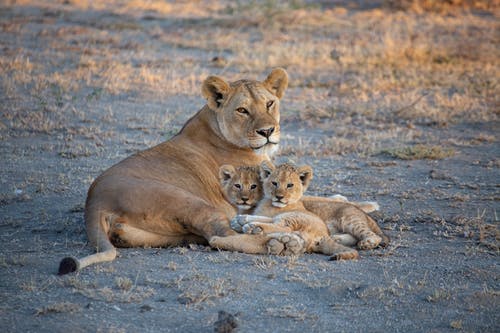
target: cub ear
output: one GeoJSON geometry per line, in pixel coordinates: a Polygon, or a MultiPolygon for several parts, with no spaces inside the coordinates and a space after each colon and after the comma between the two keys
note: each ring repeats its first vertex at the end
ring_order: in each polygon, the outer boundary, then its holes
{"type": "Polygon", "coordinates": [[[306,165],[298,168],[299,177],[301,181],[303,186],[303,190],[305,191],[309,185],[311,180],[312,180],[313,174],[312,168],[310,166],[306,165]]]}
{"type": "Polygon", "coordinates": [[[222,165],[219,170],[219,178],[221,182],[222,183],[226,183],[234,177],[236,171],[234,167],[231,165],[222,165]]]}
{"type": "Polygon", "coordinates": [[[260,166],[260,173],[261,177],[263,180],[268,178],[271,173],[275,170],[275,166],[269,161],[263,161],[260,166]]]}
{"type": "Polygon", "coordinates": [[[210,76],[205,79],[202,85],[202,92],[203,96],[207,99],[207,103],[210,109],[215,110],[219,108],[226,97],[230,89],[229,84],[221,78],[216,76],[210,76]]]}
{"type": "Polygon", "coordinates": [[[272,71],[263,83],[266,88],[272,93],[280,99],[281,99],[284,93],[288,86],[288,75],[286,71],[282,68],[276,68],[272,70],[272,71]]]}

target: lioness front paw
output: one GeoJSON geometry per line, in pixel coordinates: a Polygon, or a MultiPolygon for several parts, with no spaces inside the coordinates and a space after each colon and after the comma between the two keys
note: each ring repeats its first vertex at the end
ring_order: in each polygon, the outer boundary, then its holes
{"type": "Polygon", "coordinates": [[[209,239],[209,245],[214,248],[221,248],[222,243],[221,241],[222,237],[216,236],[214,236],[209,239]]]}
{"type": "Polygon", "coordinates": [[[348,260],[359,259],[359,252],[354,249],[342,249],[344,250],[340,250],[337,252],[333,253],[331,257],[330,256],[330,260],[348,260]]]}
{"type": "Polygon", "coordinates": [[[240,233],[243,231],[243,226],[248,223],[248,216],[250,215],[237,215],[230,221],[230,225],[233,230],[240,233]]]}
{"type": "Polygon", "coordinates": [[[377,235],[374,235],[367,238],[361,240],[357,243],[357,247],[362,250],[367,250],[376,248],[380,243],[382,240],[382,238],[381,237],[377,235]]]}
{"type": "Polygon", "coordinates": [[[287,233],[273,233],[268,235],[272,238],[267,242],[268,253],[278,255],[297,255],[301,254],[305,252],[305,241],[299,236],[295,234],[287,233]]]}
{"type": "Polygon", "coordinates": [[[253,223],[248,223],[244,225],[243,224],[242,231],[243,233],[248,234],[262,234],[263,232],[263,228],[253,223]]]}

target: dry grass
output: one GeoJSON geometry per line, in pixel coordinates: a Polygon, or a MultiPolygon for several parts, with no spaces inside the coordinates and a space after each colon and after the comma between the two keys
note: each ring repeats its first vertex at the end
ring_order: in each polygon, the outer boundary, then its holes
{"type": "Polygon", "coordinates": [[[318,316],[314,314],[310,313],[305,309],[301,309],[296,307],[292,305],[286,305],[277,308],[271,307],[266,309],[266,315],[273,316],[271,317],[286,318],[291,319],[295,321],[307,321],[305,320],[312,321],[317,320],[318,316]]]}
{"type": "Polygon", "coordinates": [[[443,148],[439,146],[431,146],[418,144],[418,145],[401,148],[397,148],[388,150],[384,150],[383,153],[387,154],[395,158],[406,160],[411,160],[428,159],[437,160],[446,158],[451,157],[455,155],[455,150],[448,148],[443,148]]]}
{"type": "MultiPolygon", "coordinates": [[[[442,15],[438,9],[422,15],[414,10],[396,11],[377,9],[363,10],[352,13],[341,7],[320,7],[303,1],[201,2],[193,2],[131,1],[119,5],[114,1],[99,3],[82,0],[72,0],[63,8],[68,16],[87,11],[91,20],[85,27],[75,21],[63,27],[55,25],[33,32],[23,29],[23,17],[6,17],[1,33],[6,37],[38,34],[40,49],[34,52],[28,46],[11,42],[8,50],[0,55],[0,87],[4,91],[0,132],[2,128],[27,133],[33,132],[50,134],[64,130],[64,121],[75,114],[73,105],[83,100],[89,103],[96,99],[117,96],[147,101],[162,99],[181,94],[199,96],[199,85],[208,74],[220,72],[230,79],[240,77],[242,72],[255,79],[271,67],[280,66],[287,68],[291,76],[291,88],[299,88],[290,95],[283,119],[298,119],[312,126],[335,127],[336,139],[324,145],[329,148],[317,155],[355,153],[368,155],[382,148],[389,139],[409,141],[419,134],[414,125],[444,126],[463,121],[489,121],[498,119],[498,92],[500,72],[497,30],[500,25],[489,2],[454,1],[452,7],[480,8],[490,12],[486,17],[462,10],[450,15],[442,15]],[[180,22],[180,30],[173,32],[147,17],[155,17],[167,20],[189,19],[180,22]],[[116,14],[113,20],[102,22],[93,16],[94,11],[105,11],[116,14]],[[362,125],[369,128],[360,136],[342,136],[362,125]],[[214,56],[223,61],[212,62],[214,56]]],[[[416,3],[423,8],[437,6],[435,1],[406,1],[405,8],[414,7],[416,3]]],[[[61,151],[63,157],[89,156],[92,152],[77,150],[61,151]]],[[[40,6],[42,12],[57,9],[57,4],[47,3],[40,6]]],[[[305,154],[299,150],[289,151],[284,153],[305,154]]]]}
{"type": "Polygon", "coordinates": [[[384,5],[391,9],[402,10],[409,10],[421,13],[425,11],[429,11],[438,12],[444,14],[455,13],[462,10],[490,10],[499,9],[500,5],[497,0],[424,0],[385,0],[384,5]]]}
{"type": "Polygon", "coordinates": [[[56,303],[45,306],[36,310],[35,315],[38,316],[45,315],[53,313],[69,313],[80,312],[83,308],[78,304],[73,303],[69,302],[59,302],[61,303],[56,303]]]}

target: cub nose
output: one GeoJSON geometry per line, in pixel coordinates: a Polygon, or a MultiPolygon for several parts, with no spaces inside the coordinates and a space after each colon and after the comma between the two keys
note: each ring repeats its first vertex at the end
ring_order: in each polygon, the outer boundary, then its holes
{"type": "Polygon", "coordinates": [[[247,197],[241,197],[241,200],[245,203],[250,199],[247,197]]]}
{"type": "Polygon", "coordinates": [[[257,133],[262,136],[266,138],[269,138],[272,133],[273,133],[275,129],[274,127],[269,127],[271,128],[267,128],[256,130],[257,133]]]}
{"type": "Polygon", "coordinates": [[[276,195],[276,197],[275,195],[276,199],[280,200],[284,198],[284,196],[282,195],[276,195]]]}

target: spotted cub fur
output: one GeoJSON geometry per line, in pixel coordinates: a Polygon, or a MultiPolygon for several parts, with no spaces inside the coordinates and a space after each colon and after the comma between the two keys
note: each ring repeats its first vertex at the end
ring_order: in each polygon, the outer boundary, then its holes
{"type": "Polygon", "coordinates": [[[260,170],[258,166],[243,166],[235,167],[231,165],[222,165],[219,170],[219,178],[223,192],[226,198],[234,207],[238,209],[238,214],[251,214],[263,196],[262,183],[260,177],[260,170]]]}

